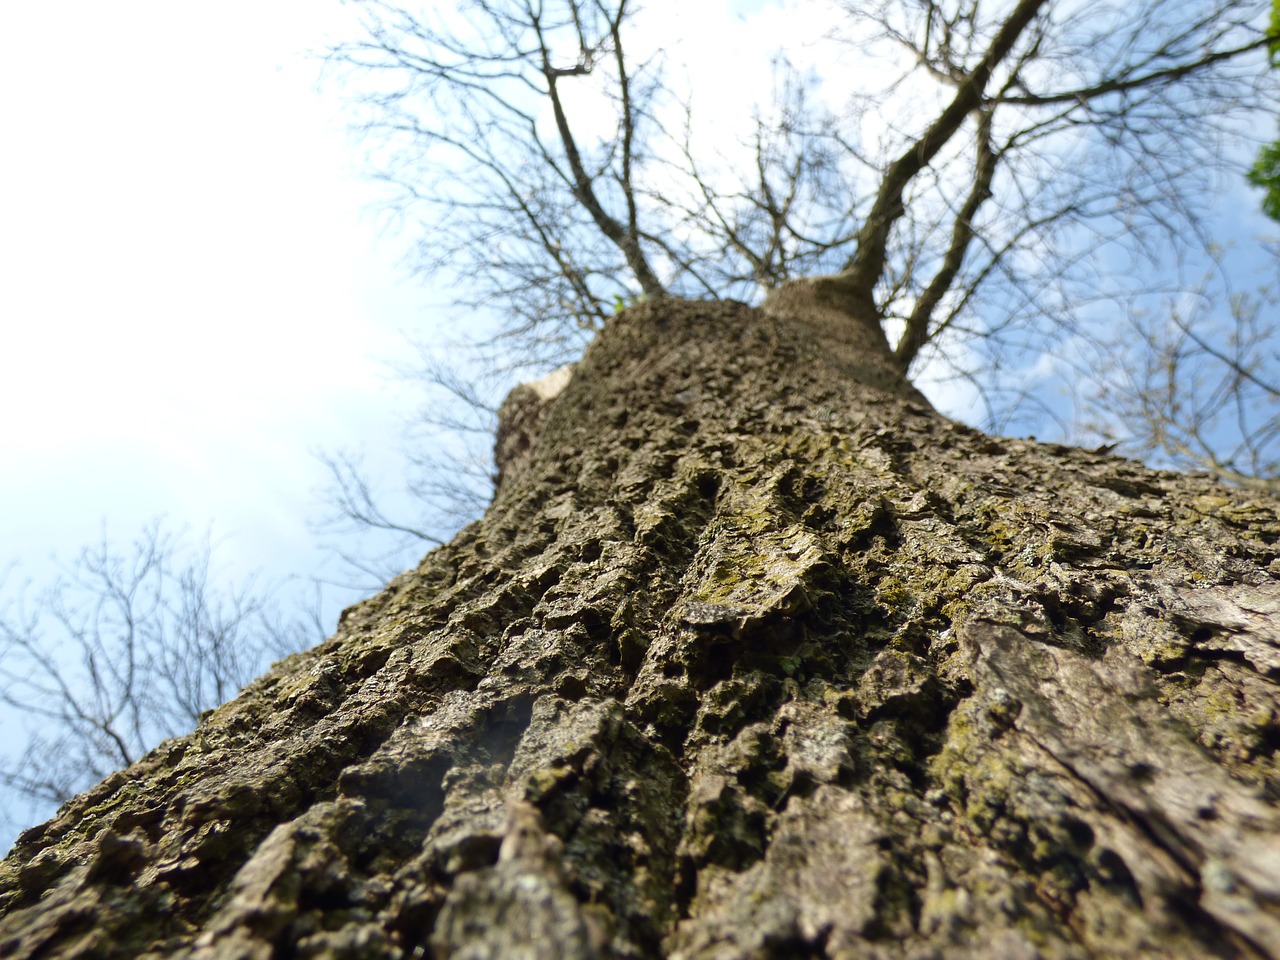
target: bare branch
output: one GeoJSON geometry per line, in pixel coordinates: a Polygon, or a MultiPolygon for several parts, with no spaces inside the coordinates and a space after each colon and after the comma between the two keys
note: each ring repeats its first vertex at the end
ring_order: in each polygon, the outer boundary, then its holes
{"type": "Polygon", "coordinates": [[[913,144],[888,166],[881,179],[879,189],[857,240],[857,251],[840,275],[854,293],[871,302],[874,287],[884,271],[887,244],[891,229],[904,214],[903,197],[908,185],[926,165],[930,163],[957,132],[968,115],[980,105],[988,83],[996,68],[1005,58],[1045,5],[1048,0],[1019,0],[982,58],[969,74],[951,101],[913,144]]]}
{"type": "Polygon", "coordinates": [[[251,582],[229,592],[212,584],[208,543],[191,553],[156,521],[144,530],[127,553],[115,550],[104,533],[101,544],[84,550],[28,609],[25,586],[9,597],[0,612],[0,700],[22,719],[10,729],[6,745],[17,747],[17,753],[0,756],[0,783],[28,799],[58,802],[122,766],[130,764],[165,737],[191,730],[202,712],[225,701],[265,667],[267,657],[281,655],[322,637],[279,619],[268,591],[255,591],[251,582]]]}

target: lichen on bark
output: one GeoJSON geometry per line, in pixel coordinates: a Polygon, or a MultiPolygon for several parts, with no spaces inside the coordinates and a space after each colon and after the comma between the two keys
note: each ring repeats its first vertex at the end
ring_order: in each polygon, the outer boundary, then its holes
{"type": "Polygon", "coordinates": [[[0,869],[0,956],[27,957],[831,957],[1280,957],[1280,698],[1280,519],[1275,501],[1081,450],[989,437],[940,416],[897,374],[882,338],[839,320],[858,311],[812,281],[756,309],[730,303],[649,302],[621,313],[593,344],[562,391],[539,409],[486,517],[345,616],[329,642],[281,662],[187,737],[169,742],[23,835],[0,869]]]}

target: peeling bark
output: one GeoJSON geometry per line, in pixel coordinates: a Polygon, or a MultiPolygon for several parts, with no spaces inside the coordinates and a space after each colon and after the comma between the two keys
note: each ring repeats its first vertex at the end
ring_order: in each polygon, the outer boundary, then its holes
{"type": "Polygon", "coordinates": [[[329,642],[281,662],[187,737],[170,741],[24,834],[0,868],[0,956],[29,958],[540,957],[1176,958],[1280,956],[1280,697],[1280,517],[1275,500],[1077,450],[988,437],[937,415],[897,373],[887,343],[838,285],[810,280],[778,293],[765,308],[661,301],[626,310],[599,336],[561,393],[539,408],[487,514],[371,600],[347,610],[329,642]]]}

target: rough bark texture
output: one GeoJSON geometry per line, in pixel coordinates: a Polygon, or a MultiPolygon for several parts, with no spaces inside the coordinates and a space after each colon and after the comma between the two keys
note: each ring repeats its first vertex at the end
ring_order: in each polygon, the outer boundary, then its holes
{"type": "Polygon", "coordinates": [[[536,439],[507,462],[500,491],[486,517],[345,616],[331,641],[281,663],[199,727],[68,804],[53,821],[25,833],[0,869],[0,957],[382,958],[1143,957],[1280,957],[1280,697],[1280,524],[1276,502],[1078,450],[988,437],[942,418],[898,378],[879,330],[836,322],[839,292],[813,282],[791,288],[760,311],[733,304],[648,303],[622,313],[600,337],[545,412],[536,439]]]}

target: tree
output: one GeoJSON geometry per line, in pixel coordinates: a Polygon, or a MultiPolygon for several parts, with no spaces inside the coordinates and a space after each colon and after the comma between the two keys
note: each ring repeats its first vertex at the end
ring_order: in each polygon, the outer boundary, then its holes
{"type": "MultiPolygon", "coordinates": [[[[858,86],[827,91],[813,73],[778,64],[775,103],[758,108],[752,130],[727,130],[684,84],[663,72],[666,32],[649,28],[626,0],[541,3],[511,0],[468,3],[459,16],[380,0],[357,3],[369,35],[335,50],[335,60],[353,69],[375,167],[392,187],[390,205],[423,232],[422,261],[469,308],[494,307],[503,319],[493,354],[541,362],[543,372],[571,359],[620,302],[666,294],[757,301],[770,289],[794,277],[839,273],[875,306],[903,368],[962,378],[976,387],[986,410],[968,415],[987,426],[1088,439],[1088,433],[1052,423],[1097,422],[1132,455],[1188,461],[1162,446],[1160,425],[1132,419],[1159,406],[1159,397],[1131,404],[1113,389],[1075,391],[1080,417],[1048,398],[1060,377],[1034,375],[1040,359],[1096,353],[1127,371],[1150,364],[1149,338],[1116,337],[1133,300],[1176,299],[1199,289],[1212,261],[1215,180],[1237,183],[1260,115],[1275,116],[1264,1],[993,4],[900,0],[833,4],[836,53],[858,86]]],[[[367,479],[335,470],[337,514],[439,537],[440,491],[430,490],[417,517],[380,507],[367,479]]],[[[1243,468],[1235,438],[1211,432],[1197,465],[1230,476],[1243,468]]],[[[1201,340],[1230,354],[1231,316],[1198,327],[1201,340]]],[[[1271,363],[1279,345],[1273,336],[1251,341],[1244,369],[1271,363]]],[[[435,458],[411,466],[411,488],[433,487],[441,474],[435,458]]],[[[1250,424],[1262,437],[1280,429],[1272,415],[1250,424]]],[[[1191,396],[1184,408],[1202,422],[1215,418],[1191,396]]],[[[1197,378],[1221,375],[1209,353],[1197,378]]],[[[409,460],[437,445],[414,439],[409,460]]]]}
{"type": "MultiPolygon", "coordinates": [[[[1208,297],[1182,297],[1180,303],[1158,304],[1156,310],[1136,308],[1116,336],[1104,345],[1104,356],[1093,358],[1093,383],[1100,396],[1100,407],[1122,426],[1140,449],[1157,452],[1165,465],[1206,471],[1218,479],[1276,495],[1280,490],[1280,383],[1273,378],[1277,329],[1269,319],[1276,305],[1273,292],[1264,297],[1236,295],[1225,312],[1208,297]]],[[[1099,423],[1093,431],[1114,440],[1113,427],[1099,423]]]]}
{"type": "MultiPolygon", "coordinates": [[[[1263,146],[1260,150],[1257,158],[1247,175],[1251,184],[1264,190],[1262,209],[1271,219],[1280,221],[1280,140],[1263,146]]],[[[1280,43],[1273,38],[1280,36],[1280,4],[1273,1],[1269,29],[1272,40],[1268,48],[1272,67],[1280,66],[1280,43]]]]}
{"type": "Polygon", "coordinates": [[[300,620],[282,620],[268,592],[250,582],[231,590],[221,589],[210,580],[211,548],[208,542],[194,551],[157,520],[143,530],[127,550],[117,550],[106,540],[81,552],[58,579],[28,602],[26,590],[12,597],[0,617],[0,704],[7,708],[5,748],[20,748],[0,758],[0,783],[12,796],[48,810],[115,771],[133,764],[161,740],[191,730],[204,712],[228,700],[275,659],[314,642],[300,620]]]}
{"type": "Polygon", "coordinates": [[[486,517],[344,617],[328,642],[282,662],[198,727],[67,804],[54,821],[25,833],[0,870],[0,941],[7,956],[747,956],[1273,956],[1280,939],[1280,812],[1277,808],[1277,501],[1069,448],[993,439],[934,414],[900,375],[876,326],[852,322],[832,285],[799,280],[764,309],[662,300],[626,311],[604,329],[551,407],[532,445],[504,463],[504,482],[486,517]]]}
{"type": "Polygon", "coordinates": [[[1208,10],[1176,0],[1110,5],[1028,2],[997,7],[916,0],[839,4],[848,52],[887,67],[857,73],[865,89],[837,117],[815,101],[812,78],[783,71],[783,88],[772,115],[759,115],[741,163],[710,171],[690,126],[676,138],[668,134],[672,98],[653,55],[631,49],[634,11],[628,0],[472,0],[459,15],[362,0],[368,39],[337,48],[334,56],[364,77],[367,133],[377,135],[382,176],[399,188],[399,209],[431,229],[423,261],[466,277],[473,303],[498,302],[517,333],[599,326],[620,298],[665,295],[755,298],[760,291],[797,276],[840,272],[899,329],[893,347],[900,364],[908,368],[927,344],[954,328],[986,329],[998,325],[979,316],[989,298],[1004,307],[1003,325],[1013,310],[1049,317],[1062,305],[1045,287],[1051,277],[1077,279],[1089,246],[1179,240],[1205,210],[1205,175],[1222,168],[1227,141],[1268,106],[1262,3],[1219,0],[1208,10]],[[884,115],[906,104],[914,108],[900,127],[884,115]]]}
{"type": "MultiPolygon", "coordinates": [[[[1280,509],[1274,499],[1072,448],[993,438],[939,416],[906,377],[901,335],[889,340],[884,292],[909,194],[897,185],[927,148],[884,172],[847,271],[779,282],[760,307],[654,296],[606,320],[570,376],[515,390],[499,415],[499,488],[486,515],[343,618],[330,641],[283,661],[199,726],[67,804],[55,819],[26,833],[0,867],[0,951],[15,957],[758,957],[819,956],[1276,957],[1280,936],[1279,695],[1280,509]]],[[[1016,4],[924,132],[964,128],[1000,67],[1037,44],[1046,4],[1016,4]]]]}

